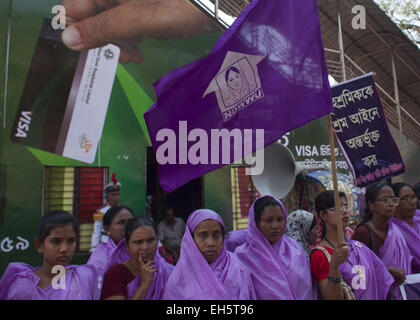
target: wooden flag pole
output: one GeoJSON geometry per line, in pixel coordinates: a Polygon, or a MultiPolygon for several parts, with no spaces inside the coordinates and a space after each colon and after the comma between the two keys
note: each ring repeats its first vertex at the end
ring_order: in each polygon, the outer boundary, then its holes
{"type": "Polygon", "coordinates": [[[334,196],[336,212],[337,221],[338,241],[340,243],[344,243],[345,241],[343,229],[342,224],[342,219],[340,202],[339,197],[337,174],[336,168],[335,149],[334,135],[333,133],[331,113],[327,115],[328,124],[329,140],[330,146],[331,164],[332,176],[334,192],[334,196]]]}

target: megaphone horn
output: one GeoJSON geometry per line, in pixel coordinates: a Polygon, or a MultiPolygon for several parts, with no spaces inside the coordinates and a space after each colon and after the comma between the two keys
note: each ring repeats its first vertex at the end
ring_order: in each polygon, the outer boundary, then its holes
{"type": "Polygon", "coordinates": [[[308,166],[296,163],[292,153],[288,148],[278,143],[274,143],[264,148],[264,169],[262,173],[258,175],[253,175],[252,179],[257,190],[262,194],[269,194],[279,199],[283,198],[289,193],[293,186],[297,175],[303,172],[324,169],[317,166],[308,166]]]}

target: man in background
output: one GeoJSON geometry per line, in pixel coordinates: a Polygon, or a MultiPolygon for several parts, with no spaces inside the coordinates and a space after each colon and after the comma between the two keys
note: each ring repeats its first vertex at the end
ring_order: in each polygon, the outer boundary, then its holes
{"type": "Polygon", "coordinates": [[[176,217],[173,208],[166,208],[165,213],[165,219],[159,223],[158,228],[158,238],[162,243],[166,250],[169,254],[173,255],[176,263],[179,257],[181,244],[181,240],[184,234],[185,230],[185,223],[182,218],[176,217]]]}

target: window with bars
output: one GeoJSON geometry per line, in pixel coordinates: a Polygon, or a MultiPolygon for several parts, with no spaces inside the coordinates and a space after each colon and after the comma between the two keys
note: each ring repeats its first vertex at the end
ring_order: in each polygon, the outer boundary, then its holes
{"type": "Polygon", "coordinates": [[[243,166],[239,167],[233,167],[232,165],[231,170],[232,192],[233,223],[233,230],[243,229],[248,227],[248,219],[249,209],[254,201],[259,195],[252,180],[251,175],[246,175],[246,167],[243,166]]]}
{"type": "Polygon", "coordinates": [[[62,167],[44,166],[43,206],[44,204],[43,212],[47,212],[53,210],[64,210],[73,214],[80,231],[77,252],[86,252],[90,249],[91,235],[93,231],[93,216],[96,211],[104,205],[103,189],[108,182],[108,168],[104,167],[62,167]]]}

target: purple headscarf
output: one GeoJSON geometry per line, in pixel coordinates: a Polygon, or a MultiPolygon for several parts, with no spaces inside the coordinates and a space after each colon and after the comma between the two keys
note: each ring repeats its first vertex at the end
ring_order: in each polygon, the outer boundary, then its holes
{"type": "Polygon", "coordinates": [[[378,252],[379,256],[386,266],[389,266],[404,269],[406,274],[412,274],[412,263],[413,257],[410,253],[403,235],[399,229],[396,222],[393,216],[388,222],[388,226],[387,235],[384,244],[379,248],[378,252]]]}
{"type": "MultiPolygon", "coordinates": [[[[174,266],[165,261],[165,260],[160,254],[157,246],[154,258],[155,263],[155,267],[158,271],[154,273],[153,280],[149,288],[145,297],[145,300],[162,300],[164,289],[170,275],[174,267],[174,266]]],[[[141,275],[139,275],[127,285],[127,299],[130,299],[135,293],[141,283],[141,275]]]]}
{"type": "Polygon", "coordinates": [[[217,221],[224,231],[224,223],[220,216],[212,210],[205,209],[201,209],[193,212],[188,218],[186,231],[182,239],[180,257],[175,267],[168,280],[165,290],[163,299],[172,300],[242,300],[256,299],[249,271],[242,265],[234,253],[226,251],[224,244],[217,259],[210,264],[204,258],[194,241],[192,234],[200,222],[209,219],[217,221]]]}
{"type": "Polygon", "coordinates": [[[65,280],[65,289],[54,289],[51,285],[42,290],[38,285],[40,278],[34,272],[39,269],[23,263],[10,263],[3,276],[0,281],[0,300],[98,300],[101,292],[101,279],[96,270],[92,265],[70,265],[66,266],[67,272],[65,280]]]}
{"type": "Polygon", "coordinates": [[[88,265],[92,265],[98,270],[99,274],[103,276],[106,272],[112,265],[117,264],[130,259],[130,255],[128,253],[126,248],[124,239],[116,246],[114,242],[111,238],[108,238],[108,241],[97,246],[92,253],[87,263],[88,265]]]}
{"type": "Polygon", "coordinates": [[[389,223],[395,224],[398,228],[402,234],[405,240],[407,246],[413,258],[412,263],[412,269],[413,273],[420,273],[420,249],[419,245],[420,241],[420,233],[417,233],[415,229],[405,222],[401,220],[395,218],[389,223]]]}
{"type": "Polygon", "coordinates": [[[246,242],[248,230],[246,229],[241,229],[237,230],[233,230],[229,232],[225,235],[224,243],[225,243],[226,250],[231,251],[229,252],[234,252],[236,248],[246,242]]]}
{"type": "MultiPolygon", "coordinates": [[[[270,244],[266,237],[261,233],[256,224],[255,219],[254,207],[256,200],[266,196],[261,196],[255,200],[249,211],[248,234],[247,242],[236,249],[235,253],[251,272],[256,293],[257,299],[268,300],[268,299],[275,300],[279,299],[284,300],[311,300],[316,298],[316,291],[313,285],[308,257],[306,253],[300,245],[294,240],[284,235],[274,244],[270,244]]],[[[286,211],[282,202],[271,196],[281,206],[286,225],[287,218],[286,211]]]]}
{"type": "Polygon", "coordinates": [[[365,245],[357,241],[347,239],[349,246],[349,256],[346,262],[339,266],[339,270],[344,280],[353,290],[353,292],[357,300],[385,300],[390,289],[394,281],[394,279],[387,269],[384,263],[380,260],[378,256],[365,245]],[[357,275],[358,265],[362,266],[365,282],[363,286],[361,278],[356,278],[357,275]]]}

